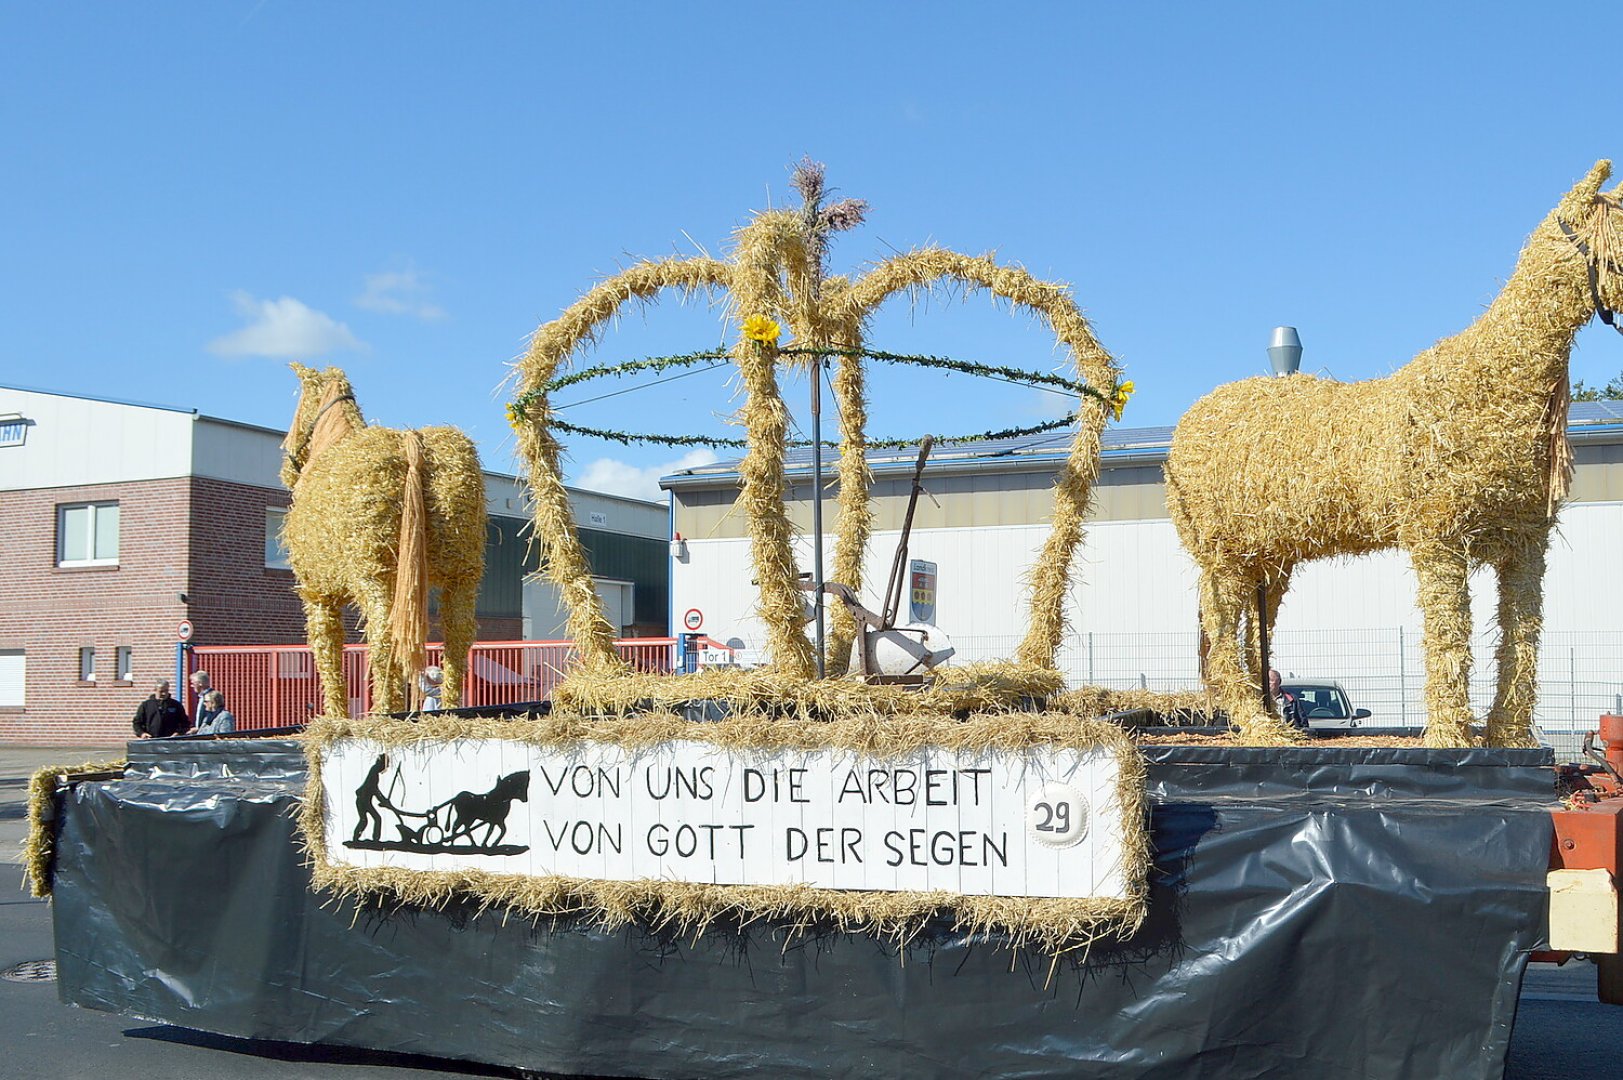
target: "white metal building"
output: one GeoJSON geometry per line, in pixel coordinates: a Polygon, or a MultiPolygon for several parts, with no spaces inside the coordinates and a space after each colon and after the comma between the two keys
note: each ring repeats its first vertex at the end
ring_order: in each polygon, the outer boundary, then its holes
{"type": "MultiPolygon", "coordinates": [[[[1162,472],[1172,429],[1113,429],[1105,434],[1103,464],[1067,604],[1070,630],[1060,663],[1072,683],[1173,689],[1198,687],[1196,573],[1166,513],[1162,472]]],[[[1058,435],[939,448],[930,458],[910,544],[909,556],[938,564],[936,623],[952,637],[962,660],[1010,656],[1025,630],[1028,600],[1023,578],[1048,531],[1052,485],[1069,436],[1058,435]]],[[[1623,402],[1575,403],[1570,433],[1577,464],[1571,500],[1562,513],[1547,575],[1540,720],[1552,727],[1592,725],[1596,714],[1618,707],[1623,670],[1623,402]]],[[[1404,553],[1307,565],[1298,571],[1273,636],[1274,664],[1284,673],[1340,678],[1358,704],[1390,723],[1419,723],[1424,676],[1414,578],[1404,553]]],[[[739,475],[736,460],[685,471],[661,480],[672,496],[672,528],[683,537],[670,573],[673,625],[696,608],[710,637],[754,647],[762,643],[744,521],[734,508],[739,475]]],[[[876,530],[869,554],[864,593],[871,602],[880,595],[894,554],[917,451],[874,452],[876,530]]],[[[1491,696],[1494,592],[1490,573],[1474,581],[1479,638],[1475,690],[1484,700],[1491,696]]],[[[801,534],[797,555],[803,570],[810,569],[809,452],[791,457],[791,516],[801,534]]],[[[830,552],[837,513],[830,485],[824,510],[830,552]]]]}

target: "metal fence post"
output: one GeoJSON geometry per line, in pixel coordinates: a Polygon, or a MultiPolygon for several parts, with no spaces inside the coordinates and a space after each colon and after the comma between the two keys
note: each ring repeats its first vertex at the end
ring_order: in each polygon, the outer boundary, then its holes
{"type": "Polygon", "coordinates": [[[1398,640],[1399,695],[1400,701],[1400,719],[1403,726],[1408,726],[1408,718],[1407,705],[1408,701],[1406,655],[1406,649],[1404,629],[1401,625],[1397,628],[1398,640]]]}

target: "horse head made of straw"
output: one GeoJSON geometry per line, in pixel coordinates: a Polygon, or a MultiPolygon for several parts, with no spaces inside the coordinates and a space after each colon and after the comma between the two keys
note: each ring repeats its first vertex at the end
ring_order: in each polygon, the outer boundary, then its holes
{"type": "MultiPolygon", "coordinates": [[[[1114,390],[1118,371],[1064,287],[1035,279],[1023,269],[932,247],[887,259],[854,281],[825,273],[830,236],[861,222],[867,208],[854,200],[826,203],[822,166],[804,161],[793,178],[804,204],[798,209],[761,212],[737,232],[730,261],[701,257],[640,262],[595,286],[560,316],[538,328],[518,369],[523,408],[513,417],[520,451],[529,463],[538,539],[545,552],[548,571],[569,605],[569,633],[580,645],[584,670],[607,674],[623,672],[578,540],[560,469],[561,450],[549,427],[551,408],[546,389],[561,365],[633,301],[649,302],[663,291],[724,290],[739,336],[730,351],[746,393],[741,418],[748,434],[738,503],[746,518],[767,646],[776,670],[793,679],[811,679],[817,667],[804,627],[802,595],[784,498],[784,459],[790,417],[778,388],[778,365],[797,359],[779,351],[780,330],[786,326],[799,346],[839,349],[833,382],[842,428],[833,579],[860,590],[863,559],[872,521],[866,448],[866,404],[860,354],[866,320],[892,297],[947,285],[990,293],[1041,318],[1068,350],[1083,383],[1114,390]]],[[[1069,570],[1098,463],[1100,433],[1112,412],[1107,395],[1081,401],[1077,433],[1056,488],[1054,527],[1033,573],[1031,627],[1016,656],[1022,663],[1051,670],[1063,629],[1069,570]]],[[[830,656],[835,668],[848,656],[856,629],[848,612],[835,606],[830,656]]]]}
{"type": "Polygon", "coordinates": [[[283,536],[306,612],[307,633],[320,676],[328,715],[347,715],[349,698],[342,670],[343,606],[353,602],[361,611],[368,643],[375,712],[398,711],[424,664],[429,587],[438,587],[445,646],[443,703],[448,709],[460,703],[462,677],[476,629],[474,603],[483,569],[486,513],[482,473],[474,446],[464,433],[449,427],[398,430],[366,425],[346,375],[334,366],[321,371],[292,364],[301,382],[300,400],[284,446],[283,480],[293,494],[283,536]]]}
{"type": "Polygon", "coordinates": [[[1264,673],[1255,666],[1256,590],[1264,585],[1270,623],[1296,566],[1304,561],[1397,548],[1408,551],[1417,578],[1424,625],[1428,746],[1462,746],[1475,742],[1467,687],[1472,663],[1468,576],[1477,567],[1492,567],[1498,578],[1497,690],[1485,720],[1484,739],[1493,746],[1531,746],[1545,558],[1550,530],[1571,473],[1566,433],[1569,358],[1578,329],[1623,304],[1623,221],[1618,188],[1602,193],[1612,165],[1597,163],[1532,232],[1503,291],[1470,327],[1428,349],[1388,377],[1347,384],[1305,375],[1248,379],[1220,387],[1194,405],[1176,427],[1166,469],[1169,511],[1200,572],[1200,607],[1209,642],[1207,684],[1249,741],[1288,741],[1292,736],[1261,698],[1264,673]],[[1241,655],[1241,622],[1248,622],[1249,648],[1241,655]]]}

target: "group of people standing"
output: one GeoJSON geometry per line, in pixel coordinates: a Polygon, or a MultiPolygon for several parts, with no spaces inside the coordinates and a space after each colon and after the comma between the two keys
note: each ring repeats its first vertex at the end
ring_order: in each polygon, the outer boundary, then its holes
{"type": "MultiPolygon", "coordinates": [[[[212,688],[209,672],[200,670],[188,677],[191,687],[197,697],[198,707],[195,719],[188,714],[183,703],[172,696],[169,680],[158,680],[151,696],[140,704],[133,718],[132,725],[137,738],[160,738],[189,734],[228,734],[236,731],[236,718],[226,707],[223,692],[212,688]]],[[[418,677],[422,696],[421,711],[439,710],[444,676],[440,666],[430,666],[418,677]]]]}
{"type": "Polygon", "coordinates": [[[196,671],[189,677],[190,684],[199,699],[195,725],[182,703],[172,697],[169,680],[158,680],[152,695],[138,706],[133,719],[133,728],[137,738],[161,738],[187,734],[224,734],[236,731],[236,719],[226,708],[223,693],[212,687],[208,671],[196,671]]]}

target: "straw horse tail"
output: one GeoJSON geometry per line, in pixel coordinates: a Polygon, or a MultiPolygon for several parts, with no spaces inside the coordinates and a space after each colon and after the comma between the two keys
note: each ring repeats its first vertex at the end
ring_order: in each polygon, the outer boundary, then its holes
{"type": "Polygon", "coordinates": [[[419,431],[402,432],[406,473],[403,490],[395,585],[388,623],[387,633],[399,672],[407,684],[410,697],[414,701],[418,693],[416,678],[426,665],[425,649],[428,633],[427,602],[428,565],[427,515],[425,501],[425,447],[419,431]]]}

